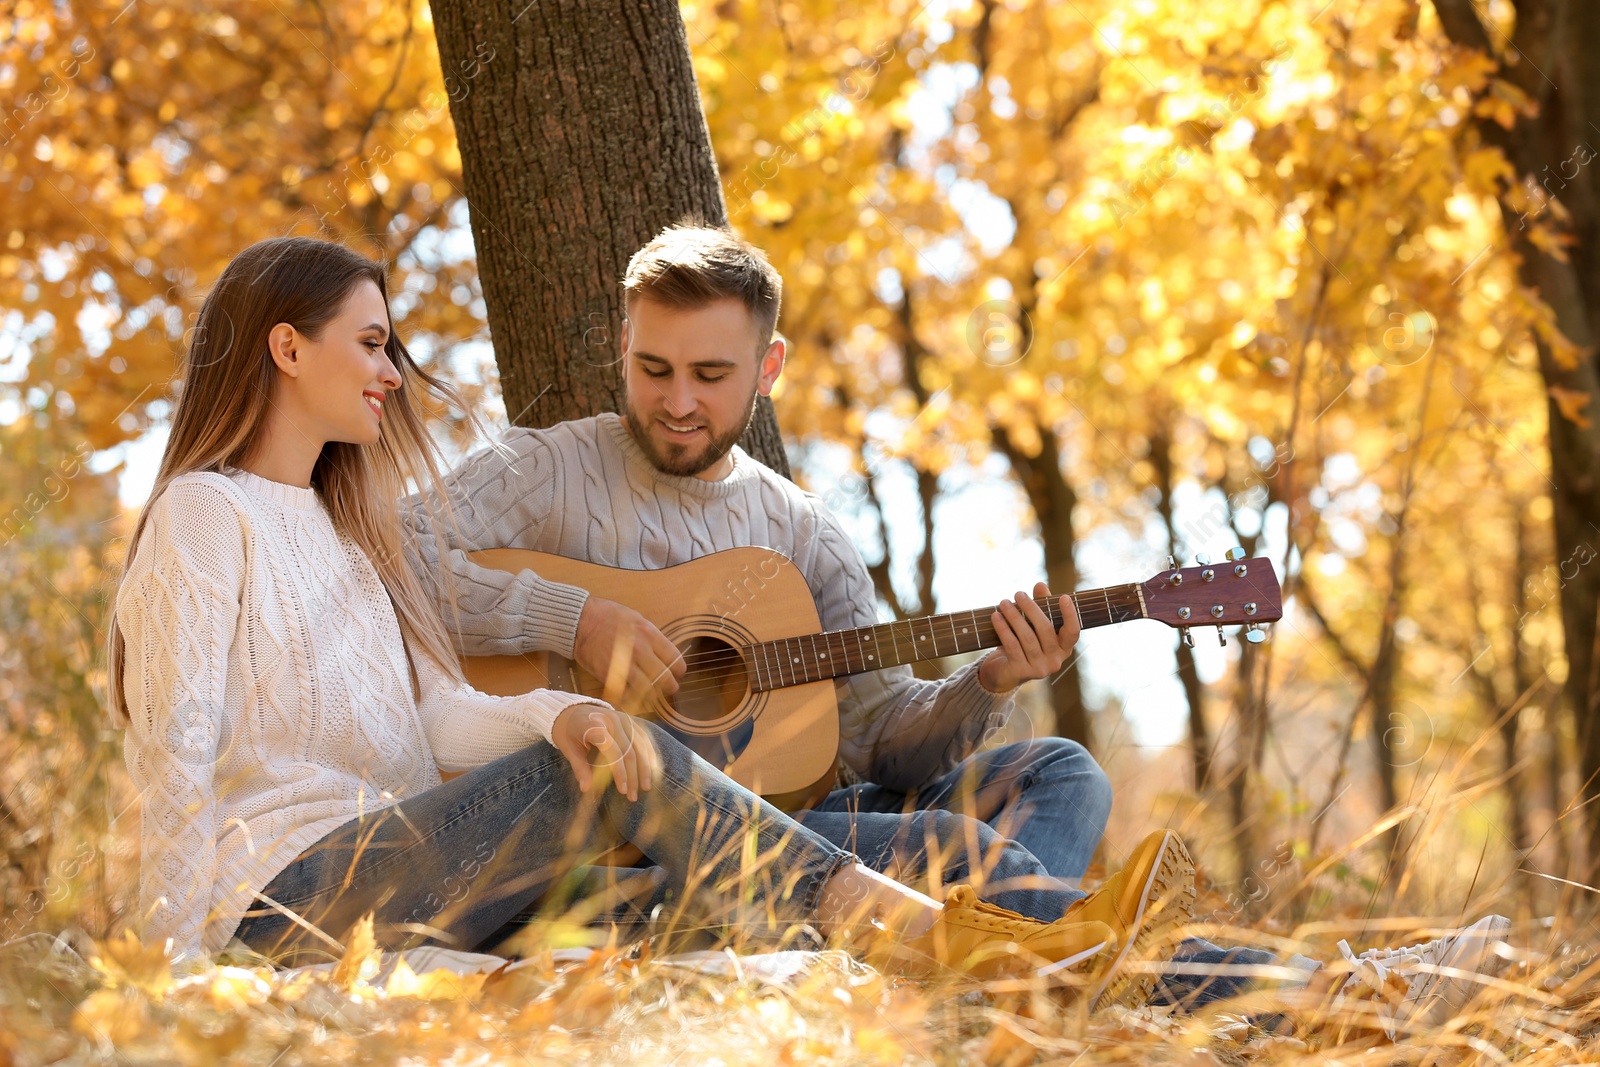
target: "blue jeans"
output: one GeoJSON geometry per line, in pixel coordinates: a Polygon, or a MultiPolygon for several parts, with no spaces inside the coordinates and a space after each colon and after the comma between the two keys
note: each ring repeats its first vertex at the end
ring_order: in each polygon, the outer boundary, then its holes
{"type": "Polygon", "coordinates": [[[1040,737],[975,754],[919,792],[907,794],[869,783],[834,790],[813,809],[795,815],[798,822],[879,870],[927,876],[937,864],[943,883],[980,882],[983,899],[1044,922],[1060,919],[1067,906],[1084,895],[1076,887],[1102,837],[1112,807],[1112,787],[1104,771],[1080,743],[1059,737],[1040,737]]]}
{"type": "MultiPolygon", "coordinates": [[[[1284,959],[1268,951],[1246,947],[1224,948],[1202,939],[1192,938],[1184,941],[1176,949],[1170,962],[1179,966],[1162,975],[1149,1000],[1150,1004],[1172,1006],[1191,1011],[1215,1001],[1232,998],[1268,983],[1265,979],[1239,972],[1252,967],[1288,967],[1304,973],[1304,979],[1279,979],[1279,986],[1303,985],[1323,963],[1297,954],[1284,959]]],[[[1265,1029],[1272,1029],[1277,1016],[1256,1020],[1265,1029]]]]}
{"type": "Polygon", "coordinates": [[[618,839],[634,843],[657,865],[663,882],[694,903],[698,917],[754,936],[779,940],[795,927],[813,922],[823,885],[853,857],[728,779],[664,732],[650,724],[662,763],[661,779],[635,803],[609,787],[584,795],[563,755],[541,741],[417,795],[358,817],[328,833],[275,877],[262,894],[279,906],[262,905],[247,912],[235,935],[252,948],[289,966],[338,958],[332,939],[341,938],[359,917],[372,910],[379,946],[398,950],[428,943],[469,950],[493,941],[508,921],[540,900],[579,864],[618,839]]]}
{"type": "MultiPolygon", "coordinates": [[[[795,813],[796,822],[875,869],[924,890],[961,882],[979,883],[984,899],[1035,918],[1053,922],[1083,893],[1074,886],[1086,869],[1106,825],[1113,797],[1109,780],[1082,745],[1062,738],[1042,737],[975,754],[918,793],[909,795],[869,783],[834,790],[813,809],[795,813]]],[[[594,868],[579,873],[573,895],[609,901],[595,910],[597,920],[618,925],[625,940],[643,936],[649,919],[678,898],[666,871],[649,868],[594,868]]],[[[532,911],[508,924],[507,937],[518,923],[536,920],[532,911]]]]}

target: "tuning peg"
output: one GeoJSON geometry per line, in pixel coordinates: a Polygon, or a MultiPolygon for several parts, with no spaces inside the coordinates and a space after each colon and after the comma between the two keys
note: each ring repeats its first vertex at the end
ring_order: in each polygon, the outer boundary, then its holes
{"type": "Polygon", "coordinates": [[[1262,643],[1266,638],[1265,632],[1260,629],[1258,624],[1252,622],[1247,624],[1244,636],[1249,643],[1256,644],[1262,643]]]}
{"type": "Polygon", "coordinates": [[[1245,559],[1246,555],[1245,551],[1239,547],[1229,549],[1226,553],[1226,558],[1228,562],[1233,562],[1245,559]]]}
{"type": "Polygon", "coordinates": [[[1219,625],[1217,628],[1217,632],[1219,641],[1219,645],[1225,647],[1227,643],[1223,627],[1219,625]]]}
{"type": "Polygon", "coordinates": [[[1178,562],[1173,554],[1169,554],[1167,557],[1168,570],[1175,570],[1179,569],[1178,562]]]}
{"type": "Polygon", "coordinates": [[[1179,630],[1184,645],[1190,648],[1194,648],[1194,643],[1190,628],[1186,627],[1180,627],[1179,630]]]}
{"type": "Polygon", "coordinates": [[[1212,561],[1208,554],[1198,554],[1196,557],[1196,561],[1197,565],[1202,566],[1210,565],[1212,561]]]}

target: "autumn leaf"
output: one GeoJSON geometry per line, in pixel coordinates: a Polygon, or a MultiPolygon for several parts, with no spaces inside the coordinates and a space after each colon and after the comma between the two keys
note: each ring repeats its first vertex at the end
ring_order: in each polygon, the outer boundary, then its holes
{"type": "Polygon", "coordinates": [[[352,989],[374,976],[380,968],[382,952],[377,946],[374,931],[373,913],[369,912],[355,922],[347,934],[345,951],[333,970],[332,981],[346,989],[352,989]]]}
{"type": "Polygon", "coordinates": [[[1576,245],[1576,239],[1569,233],[1559,231],[1541,222],[1534,222],[1528,229],[1528,237],[1531,242],[1547,255],[1561,263],[1570,262],[1566,249],[1576,245]]]}
{"type": "Polygon", "coordinates": [[[1572,390],[1561,386],[1551,386],[1548,391],[1558,408],[1562,416],[1582,429],[1591,427],[1591,419],[1584,413],[1592,399],[1592,394],[1585,391],[1572,390]]]}
{"type": "Polygon", "coordinates": [[[228,1014],[217,1018],[204,1021],[187,1016],[179,1017],[176,1030],[176,1044],[186,1063],[198,1066],[216,1064],[242,1046],[249,1036],[249,1018],[242,1014],[228,1014]]]}
{"type": "Polygon", "coordinates": [[[426,1000],[459,1000],[473,997],[483,990],[488,974],[480,973],[458,974],[443,967],[420,975],[414,973],[405,959],[401,957],[385,986],[385,994],[392,997],[413,997],[426,1000]]]}
{"type": "Polygon", "coordinates": [[[164,943],[145,945],[128,929],[119,936],[97,944],[95,952],[90,961],[92,966],[102,974],[110,987],[133,987],[153,997],[160,997],[172,987],[174,979],[164,943]]]}
{"type": "Polygon", "coordinates": [[[83,1035],[116,1044],[129,1042],[140,1036],[148,1026],[149,1008],[147,1000],[137,989],[131,988],[104,988],[91,994],[74,1010],[71,1024],[73,1030],[83,1035]]]}
{"type": "Polygon", "coordinates": [[[169,995],[175,1001],[205,1003],[217,1011],[228,1012],[240,1010],[249,1006],[266,1002],[272,996],[272,987],[269,981],[270,971],[257,972],[249,969],[231,966],[221,966],[181,980],[169,995]]]}

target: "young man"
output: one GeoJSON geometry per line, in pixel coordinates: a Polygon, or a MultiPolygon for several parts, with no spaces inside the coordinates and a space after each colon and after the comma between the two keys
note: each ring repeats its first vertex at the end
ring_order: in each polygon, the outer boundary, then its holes
{"type": "MultiPolygon", "coordinates": [[[[785,342],[775,336],[782,280],[760,252],[726,230],[683,224],[664,231],[631,259],[625,282],[627,318],[620,338],[627,410],[534,430],[513,427],[504,438],[514,462],[486,449],[468,457],[449,479],[460,528],[448,534],[464,653],[513,655],[543,649],[570,658],[595,677],[610,677],[613,653],[631,648],[626,680],[632,695],[655,683],[671,694],[685,668],[677,648],[637,611],[570,586],[478,566],[465,557],[471,550],[504,547],[531,549],[615,567],[654,570],[735,546],[772,548],[792,560],[804,575],[825,631],[876,623],[876,596],[864,562],[836,519],[819,500],[737,448],[759,395],[768,395],[784,366],[785,342]]],[[[944,881],[974,877],[987,856],[988,877],[1005,874],[995,843],[1015,842],[1054,876],[1050,885],[995,886],[994,902],[1037,918],[1054,920],[1079,894],[1069,886],[1083,874],[1110,815],[1111,789],[1104,773],[1080,744],[1051,736],[975,753],[981,741],[1010,714],[1017,685],[1059,671],[1078,636],[1075,611],[1058,634],[1033,599],[1019,592],[992,616],[1001,646],[940,682],[918,681],[906,666],[839,680],[841,761],[858,780],[798,816],[805,825],[882,869],[913,870],[925,862],[928,841],[941,843],[944,881]],[[969,815],[988,825],[980,838],[964,826],[969,815]]],[[[412,511],[426,573],[432,573],[437,543],[420,507],[412,511]]]]}
{"type": "MultiPolygon", "coordinates": [[[[673,693],[685,666],[677,648],[638,612],[573,587],[474,565],[467,552],[513,546],[636,571],[672,566],[719,550],[751,546],[779,550],[803,572],[825,631],[874,624],[875,595],[865,564],[822,502],[737,448],[758,396],[769,394],[784,365],[784,341],[774,338],[782,281],[760,252],[725,230],[683,224],[664,231],[631,259],[625,281],[627,318],[621,338],[627,410],[536,430],[512,428],[503,440],[516,457],[509,463],[492,449],[474,453],[446,480],[460,528],[446,532],[462,650],[470,654],[559,653],[597,677],[609,677],[617,650],[632,649],[626,684],[635,696],[653,684],[673,693]]],[[[984,881],[988,900],[1042,921],[1074,916],[1107,924],[1123,954],[1154,948],[1180,914],[1147,915],[1145,905],[1193,898],[1193,862],[1170,831],[1148,836],[1101,890],[1086,899],[1068,884],[1082,875],[1110,814],[1111,790],[1105,774],[1075,741],[1046,737],[976,753],[986,733],[1009,715],[1016,686],[1058,671],[1079,635],[1073,610],[1059,634],[1031,598],[1020,592],[991,617],[1001,646],[940,682],[918,681],[905,666],[838,680],[842,763],[862,782],[836,790],[796,819],[876,868],[909,878],[924,870],[936,849],[944,882],[984,881]]],[[[1353,954],[1342,942],[1343,968],[1324,973],[1316,960],[1187,940],[1173,955],[1157,999],[1194,1006],[1241,991],[1253,967],[1301,977],[1290,982],[1356,1004],[1363,988],[1400,996],[1375,1008],[1389,1035],[1439,1023],[1477,991],[1472,972],[1493,970],[1492,950],[1510,924],[1494,916],[1423,945],[1353,954]]],[[[436,573],[436,540],[422,507],[411,507],[424,576],[436,573]]],[[[1146,973],[1122,1000],[1141,1004],[1155,977],[1146,973]]],[[[613,914],[649,913],[649,900],[613,914]]]]}

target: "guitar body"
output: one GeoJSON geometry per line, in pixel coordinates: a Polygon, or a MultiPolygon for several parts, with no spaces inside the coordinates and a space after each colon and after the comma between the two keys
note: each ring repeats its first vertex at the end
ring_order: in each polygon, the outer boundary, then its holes
{"type": "MultiPolygon", "coordinates": [[[[770,640],[818,634],[821,622],[805,579],[789,559],[770,549],[736,548],[656,571],[629,571],[526,550],[489,548],[468,555],[478,565],[517,573],[528,568],[550,581],[577,586],[637,610],[682,650],[689,668],[671,702],[656,693],[641,707],[623,709],[654,721],[739,783],[785,810],[795,810],[823,795],[834,785],[839,736],[838,707],[831,679],[759,691],[751,685],[754,667],[740,649],[770,640]]],[[[605,684],[553,653],[533,653],[517,656],[466,656],[462,660],[465,677],[479,691],[497,695],[516,695],[540,688],[553,688],[602,698],[605,684]]]]}
{"type": "MultiPolygon", "coordinates": [[[[771,549],[743,548],[722,551],[673,567],[649,571],[624,570],[526,550],[490,549],[468,554],[479,565],[515,573],[529,568],[547,580],[576,586],[631,607],[655,624],[682,651],[688,670],[670,701],[653,691],[641,706],[621,709],[653,720],[730,777],[785,811],[808,807],[833,788],[840,735],[834,678],[1000,646],[989,607],[824,633],[805,578],[787,558],[771,549]]],[[[1057,629],[1070,609],[1083,629],[1144,619],[1160,621],[1179,630],[1188,645],[1194,626],[1243,625],[1247,642],[1266,639],[1259,626],[1282,618],[1281,591],[1272,562],[1230,550],[1225,563],[1170,568],[1142,582],[1034,599],[1057,629]]],[[[463,657],[464,673],[471,684],[487,694],[516,695],[545,687],[603,697],[622,685],[607,686],[554,654],[463,657]]],[[[626,865],[641,859],[630,844],[607,854],[599,862],[626,865]]]]}

